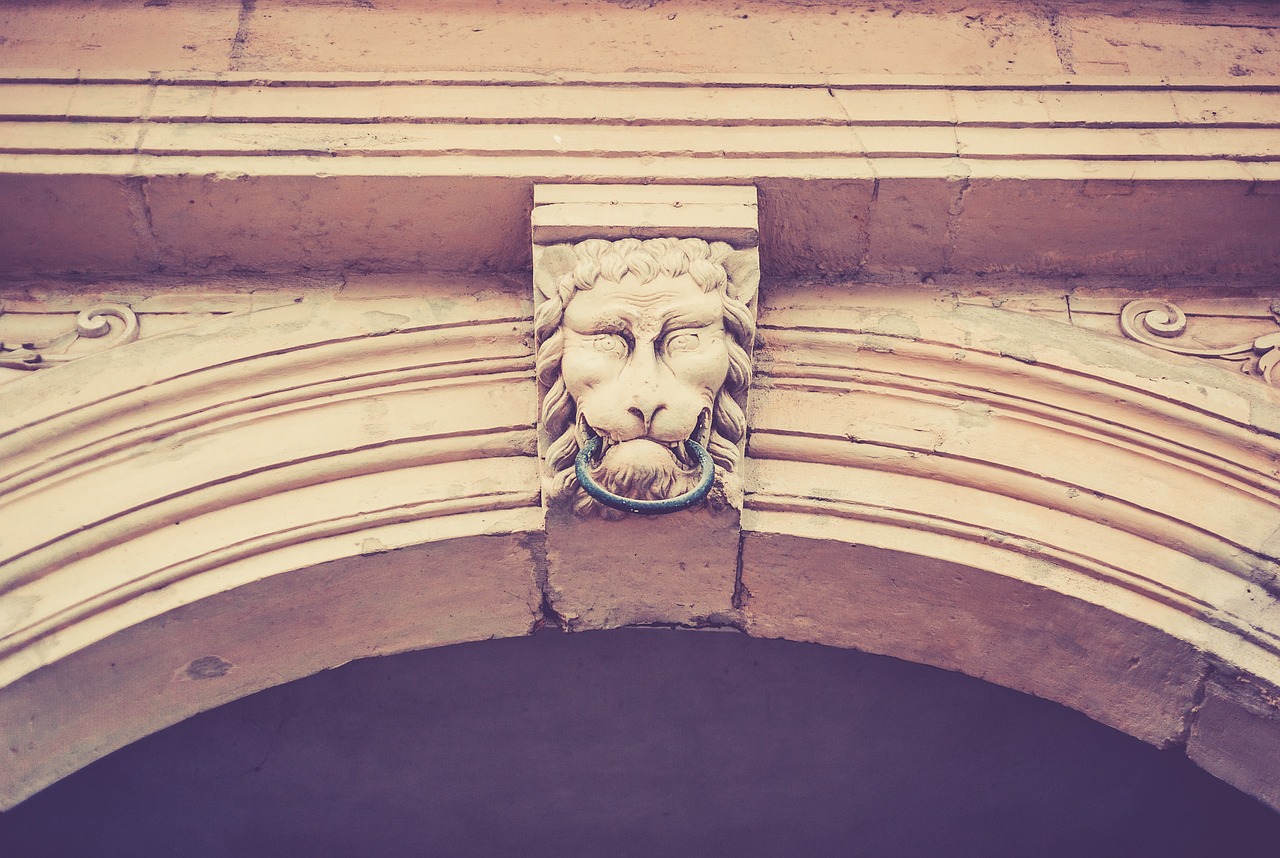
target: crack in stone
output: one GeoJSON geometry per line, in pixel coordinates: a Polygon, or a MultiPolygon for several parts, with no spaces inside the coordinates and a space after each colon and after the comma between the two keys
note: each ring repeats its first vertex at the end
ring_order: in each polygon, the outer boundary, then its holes
{"type": "Polygon", "coordinates": [[[949,208],[946,226],[946,239],[943,249],[943,255],[941,269],[944,273],[949,273],[952,269],[952,264],[960,217],[963,213],[965,204],[965,198],[971,186],[971,181],[967,176],[958,180],[959,185],[956,196],[949,208]]]}
{"type": "Polygon", "coordinates": [[[741,612],[751,597],[751,593],[743,583],[743,563],[745,544],[745,534],[739,530],[739,541],[736,562],[734,588],[731,598],[731,606],[741,612]]]}
{"type": "Polygon", "coordinates": [[[542,532],[530,532],[520,539],[519,544],[529,553],[534,569],[535,584],[540,594],[540,602],[529,630],[532,634],[549,627],[565,631],[571,631],[568,620],[554,607],[549,581],[549,563],[546,546],[546,534],[542,532]]]}
{"type": "Polygon", "coordinates": [[[237,20],[237,29],[232,41],[229,58],[230,62],[229,68],[233,71],[238,70],[249,36],[248,32],[250,19],[256,9],[257,0],[242,0],[237,20]]]}
{"type": "Polygon", "coordinates": [[[139,175],[124,177],[123,182],[128,192],[127,207],[131,215],[133,230],[138,246],[138,256],[145,261],[150,272],[158,272],[161,268],[161,258],[160,241],[155,231],[152,210],[149,202],[147,177],[139,175]]]}
{"type": "Polygon", "coordinates": [[[1199,678],[1190,706],[1185,714],[1182,728],[1169,744],[1174,747],[1179,747],[1185,752],[1189,742],[1192,730],[1198,718],[1198,714],[1205,702],[1209,683],[1215,673],[1213,662],[1207,662],[1199,678]]]}
{"type": "Polygon", "coordinates": [[[1073,50],[1070,27],[1060,16],[1056,7],[1047,7],[1045,11],[1048,27],[1057,56],[1064,72],[1071,75],[1075,74],[1073,50]]]}

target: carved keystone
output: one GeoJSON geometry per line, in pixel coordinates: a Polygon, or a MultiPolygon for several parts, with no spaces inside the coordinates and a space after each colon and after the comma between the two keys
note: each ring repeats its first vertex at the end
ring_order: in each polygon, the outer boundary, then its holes
{"type": "MultiPolygon", "coordinates": [[[[755,188],[729,187],[576,185],[536,187],[533,215],[535,328],[541,415],[539,438],[553,596],[569,579],[598,574],[624,577],[655,596],[653,611],[639,616],[580,618],[588,625],[618,625],[630,622],[687,622],[730,610],[743,487],[742,469],[759,269],[755,188]],[[661,594],[668,578],[676,590],[694,589],[672,603],[661,594]]],[[[574,607],[555,598],[557,609],[575,619],[574,607]]]]}

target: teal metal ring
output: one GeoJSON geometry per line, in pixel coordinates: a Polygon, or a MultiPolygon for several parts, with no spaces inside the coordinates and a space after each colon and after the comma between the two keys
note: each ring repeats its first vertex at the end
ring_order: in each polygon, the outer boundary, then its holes
{"type": "Polygon", "coordinates": [[[685,509],[703,500],[709,492],[714,478],[714,465],[708,452],[691,438],[684,441],[687,450],[697,458],[701,473],[699,481],[690,491],[673,498],[658,500],[642,500],[624,497],[611,492],[600,485],[590,476],[590,459],[599,448],[601,442],[598,435],[588,439],[576,458],[576,475],[581,486],[592,498],[611,508],[643,515],[665,514],[685,509]]]}

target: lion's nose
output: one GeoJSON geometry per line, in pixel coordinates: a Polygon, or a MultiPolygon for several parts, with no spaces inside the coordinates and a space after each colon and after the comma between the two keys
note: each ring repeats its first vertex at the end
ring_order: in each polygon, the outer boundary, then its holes
{"type": "Polygon", "coordinates": [[[636,349],[624,373],[624,378],[628,399],[627,413],[638,419],[647,433],[654,418],[665,405],[658,379],[659,368],[656,356],[651,350],[640,347],[636,349]]]}
{"type": "Polygon", "coordinates": [[[648,431],[652,424],[654,416],[663,408],[663,405],[651,399],[645,399],[644,401],[634,404],[627,409],[628,413],[640,420],[645,430],[648,431]]]}

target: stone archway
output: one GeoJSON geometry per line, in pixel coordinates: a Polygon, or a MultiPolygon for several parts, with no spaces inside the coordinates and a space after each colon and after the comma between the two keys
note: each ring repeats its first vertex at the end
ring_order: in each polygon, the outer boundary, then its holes
{"type": "Polygon", "coordinates": [[[255,694],[176,724],[89,765],[4,814],[0,840],[14,855],[89,854],[104,858],[169,852],[179,842],[188,858],[234,854],[553,855],[579,843],[616,856],[832,854],[985,856],[995,852],[1052,856],[1155,854],[1191,858],[1215,849],[1226,854],[1264,853],[1280,834],[1280,816],[1196,767],[1177,751],[1161,751],[1055,704],[958,674],[853,650],[755,638],[734,632],[635,627],[575,634],[553,631],[362,660],[255,694]]]}
{"type": "Polygon", "coordinates": [[[0,388],[5,470],[5,530],[4,655],[0,713],[13,763],[2,796],[7,806],[111,750],[214,705],[360,657],[523,633],[553,621],[574,630],[640,623],[737,626],[754,635],[853,647],[967,673],[1060,702],[1153,744],[1176,745],[1217,776],[1276,806],[1276,745],[1275,470],[1280,422],[1275,395],[1259,382],[1031,315],[959,304],[939,295],[895,296],[892,305],[835,287],[773,288],[764,299],[740,548],[735,562],[691,574],[674,562],[605,569],[574,565],[546,531],[537,489],[529,309],[522,290],[500,280],[421,280],[410,297],[328,296],[221,319],[83,359],[0,388]]]}

